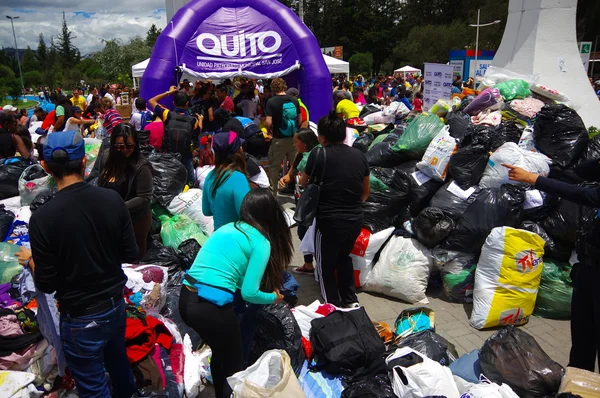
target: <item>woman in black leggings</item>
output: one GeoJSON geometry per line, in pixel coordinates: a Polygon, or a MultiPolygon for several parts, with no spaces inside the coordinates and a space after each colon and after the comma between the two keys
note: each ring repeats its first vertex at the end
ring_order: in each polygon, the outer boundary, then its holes
{"type": "Polygon", "coordinates": [[[322,182],[316,219],[315,248],[315,255],[322,296],[326,302],[342,307],[353,308],[358,306],[358,300],[356,296],[352,262],[349,255],[363,225],[363,203],[368,197],[370,192],[368,163],[365,156],[360,150],[347,146],[343,142],[346,137],[346,123],[332,110],[329,115],[320,119],[318,123],[318,138],[324,148],[316,148],[310,152],[305,171],[300,180],[300,184],[305,187],[312,175],[322,182]]]}
{"type": "Polygon", "coordinates": [[[255,189],[248,193],[241,204],[240,221],[224,225],[212,234],[197,256],[192,266],[186,275],[182,288],[179,304],[181,317],[186,324],[194,329],[212,350],[211,371],[217,397],[230,397],[232,391],[225,379],[244,368],[243,352],[240,325],[233,308],[234,293],[240,289],[243,300],[255,304],[272,304],[284,299],[279,290],[282,284],[283,272],[290,262],[293,255],[293,246],[290,231],[281,207],[273,195],[267,189],[255,189]]]}

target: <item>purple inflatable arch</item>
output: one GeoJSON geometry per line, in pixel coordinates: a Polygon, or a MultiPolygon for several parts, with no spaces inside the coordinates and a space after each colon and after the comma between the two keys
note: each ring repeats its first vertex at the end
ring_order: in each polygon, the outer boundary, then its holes
{"type": "MultiPolygon", "coordinates": [[[[168,90],[171,85],[176,85],[182,72],[198,78],[222,79],[239,75],[254,78],[270,78],[282,75],[290,86],[298,86],[302,99],[308,108],[313,122],[328,113],[332,106],[332,95],[330,75],[316,39],[312,33],[289,8],[274,0],[193,0],[177,12],[157,40],[148,65],[141,80],[141,97],[148,99],[168,90]]],[[[172,106],[171,98],[164,100],[164,106],[172,106]]]]}

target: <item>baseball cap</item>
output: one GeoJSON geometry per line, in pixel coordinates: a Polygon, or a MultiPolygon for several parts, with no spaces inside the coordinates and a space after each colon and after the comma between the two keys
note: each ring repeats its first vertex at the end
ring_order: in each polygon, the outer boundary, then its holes
{"type": "Polygon", "coordinates": [[[72,112],[74,113],[78,112],[82,112],[82,109],[78,106],[73,106],[72,108],[72,112]]]}
{"type": "Polygon", "coordinates": [[[219,154],[222,156],[228,157],[237,152],[242,145],[243,141],[235,132],[231,131],[229,132],[224,132],[218,133],[213,136],[213,142],[212,147],[215,153],[215,154],[219,154]]]}
{"type": "Polygon", "coordinates": [[[55,132],[48,135],[47,141],[43,148],[44,159],[49,162],[63,160],[64,158],[60,156],[56,160],[54,155],[58,152],[66,152],[69,161],[85,158],[85,141],[79,132],[73,131],[64,131],[62,132],[55,132]]]}
{"type": "Polygon", "coordinates": [[[258,83],[262,83],[263,82],[262,79],[258,79],[257,82],[258,83]]]}
{"type": "Polygon", "coordinates": [[[2,109],[3,111],[8,112],[13,112],[17,111],[17,108],[11,105],[5,105],[2,109]]]}
{"type": "Polygon", "coordinates": [[[293,88],[289,88],[286,92],[287,95],[289,95],[297,97],[299,96],[299,92],[297,88],[291,87],[293,88]]]}

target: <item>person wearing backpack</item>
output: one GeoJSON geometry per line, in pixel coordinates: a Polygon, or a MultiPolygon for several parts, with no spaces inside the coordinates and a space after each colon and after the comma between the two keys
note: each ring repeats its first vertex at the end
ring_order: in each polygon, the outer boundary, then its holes
{"type": "Polygon", "coordinates": [[[150,105],[158,116],[164,123],[164,134],[162,150],[165,152],[178,153],[182,155],[182,162],[188,172],[188,181],[193,187],[195,180],[195,170],[193,165],[192,144],[197,147],[198,137],[202,129],[203,116],[199,114],[196,118],[188,114],[189,98],[185,92],[181,92],[177,87],[171,86],[169,90],[156,96],[149,100],[150,105]],[[174,108],[172,112],[158,103],[169,95],[174,95],[174,108]]]}
{"type": "Polygon", "coordinates": [[[130,123],[135,127],[136,131],[141,131],[145,129],[146,125],[152,122],[152,118],[153,114],[151,111],[147,110],[146,103],[145,99],[138,97],[135,101],[136,112],[131,116],[130,123]]]}
{"type": "Polygon", "coordinates": [[[271,89],[274,95],[266,102],[266,126],[269,133],[272,138],[268,154],[269,160],[269,178],[273,194],[277,195],[282,162],[287,159],[290,165],[293,164],[296,155],[296,151],[294,145],[293,136],[300,126],[301,122],[301,112],[299,103],[296,97],[286,94],[287,87],[286,82],[280,78],[274,78],[271,84],[271,89]]]}

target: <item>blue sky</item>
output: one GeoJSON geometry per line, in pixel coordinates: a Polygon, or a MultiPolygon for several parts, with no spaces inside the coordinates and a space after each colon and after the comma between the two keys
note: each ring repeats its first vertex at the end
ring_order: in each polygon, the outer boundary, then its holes
{"type": "MultiPolygon", "coordinates": [[[[0,16],[7,15],[20,18],[13,21],[19,48],[26,48],[29,44],[33,49],[37,48],[39,34],[43,33],[47,44],[61,32],[62,14],[64,10],[68,26],[75,36],[74,42],[83,55],[103,48],[102,40],[119,39],[126,41],[136,36],[144,37],[147,31],[153,23],[162,29],[166,24],[165,0],[144,0],[137,2],[134,7],[131,2],[99,2],[95,0],[81,0],[74,2],[70,0],[18,0],[19,7],[12,7],[0,5],[0,16]]],[[[14,42],[10,22],[7,18],[0,18],[0,47],[14,47],[14,42]]]]}

